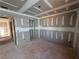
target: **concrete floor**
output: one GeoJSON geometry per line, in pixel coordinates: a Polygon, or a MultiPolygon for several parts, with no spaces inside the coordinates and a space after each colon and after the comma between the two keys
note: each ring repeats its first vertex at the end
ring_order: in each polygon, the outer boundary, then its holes
{"type": "Polygon", "coordinates": [[[12,38],[8,36],[4,37],[0,37],[0,45],[3,45],[8,43],[14,40],[10,39],[12,38]]]}
{"type": "Polygon", "coordinates": [[[30,44],[27,44],[21,47],[16,47],[14,43],[9,43],[5,45],[1,45],[0,48],[0,59],[75,59],[75,58],[74,54],[73,49],[65,47],[61,45],[53,44],[43,40],[37,40],[33,41],[28,43],[30,44]]]}

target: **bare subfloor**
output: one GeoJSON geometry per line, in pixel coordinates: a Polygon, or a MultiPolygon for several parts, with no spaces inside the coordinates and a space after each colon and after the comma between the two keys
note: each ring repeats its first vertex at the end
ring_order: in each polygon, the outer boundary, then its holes
{"type": "Polygon", "coordinates": [[[46,41],[42,40],[35,40],[37,41],[32,41],[32,42],[21,47],[17,47],[13,44],[15,43],[9,43],[5,45],[0,46],[0,59],[76,59],[74,57],[74,53],[72,49],[71,48],[67,48],[63,46],[50,43],[46,41]]]}

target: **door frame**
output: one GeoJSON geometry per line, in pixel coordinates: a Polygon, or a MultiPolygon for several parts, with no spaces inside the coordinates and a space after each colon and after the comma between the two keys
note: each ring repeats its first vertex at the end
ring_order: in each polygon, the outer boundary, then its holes
{"type": "Polygon", "coordinates": [[[0,16],[0,18],[9,19],[10,21],[9,25],[10,23],[10,34],[11,38],[14,42],[16,45],[16,35],[15,26],[15,22],[14,17],[2,16],[0,16]]]}
{"type": "Polygon", "coordinates": [[[11,27],[12,25],[11,29],[13,29],[11,31],[12,35],[11,33],[12,37],[12,38],[15,44],[17,44],[16,39],[16,34],[15,25],[15,21],[14,17],[10,17],[11,21],[11,27]]]}

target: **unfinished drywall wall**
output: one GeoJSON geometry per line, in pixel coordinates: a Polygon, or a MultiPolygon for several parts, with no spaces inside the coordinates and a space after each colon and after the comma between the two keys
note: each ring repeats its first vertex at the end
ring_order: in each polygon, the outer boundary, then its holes
{"type": "Polygon", "coordinates": [[[30,37],[29,28],[29,18],[27,17],[16,17],[14,18],[15,20],[15,25],[16,35],[16,39],[17,45],[25,44],[26,42],[30,41],[30,37]]]}
{"type": "Polygon", "coordinates": [[[29,21],[30,32],[30,36],[31,40],[35,39],[34,40],[38,38],[38,30],[36,29],[38,26],[38,19],[32,18],[30,18],[29,21]]]}
{"type": "Polygon", "coordinates": [[[0,15],[6,17],[8,16],[9,17],[11,18],[11,16],[13,20],[14,18],[14,22],[15,28],[14,27],[15,31],[15,36],[16,34],[14,41],[16,44],[18,46],[26,44],[29,40],[30,42],[30,38],[29,27],[29,18],[24,16],[22,16],[16,15],[18,16],[14,15],[16,16],[12,15],[14,16],[7,14],[3,15],[5,14],[0,15]],[[6,15],[6,16],[5,16],[5,15],[6,15]]]}
{"type": "Polygon", "coordinates": [[[65,45],[67,45],[71,47],[73,47],[74,36],[74,32],[76,25],[76,20],[77,12],[69,12],[71,13],[62,14],[58,15],[45,18],[41,19],[40,20],[40,38],[50,41],[60,43],[65,43],[65,45]]]}
{"type": "Polygon", "coordinates": [[[44,39],[52,42],[63,43],[65,43],[63,44],[70,47],[74,47],[75,45],[74,41],[75,37],[76,26],[77,22],[76,24],[77,20],[77,12],[76,11],[72,12],[56,15],[54,16],[53,14],[53,16],[40,19],[36,22],[34,22],[38,24],[38,26],[35,26],[35,32],[39,32],[37,33],[38,35],[37,34],[38,38],[44,39]]]}
{"type": "Polygon", "coordinates": [[[15,31],[15,35],[14,38],[15,36],[14,40],[17,46],[26,44],[26,43],[30,41],[30,31],[29,22],[29,18],[33,18],[37,19],[37,17],[32,16],[24,14],[18,12],[10,11],[12,10],[7,10],[0,8],[0,16],[4,16],[4,17],[8,16],[9,18],[9,16],[13,18],[11,19],[14,19],[15,29],[14,27],[15,31]]]}
{"type": "Polygon", "coordinates": [[[77,24],[78,22],[76,29],[76,44],[75,42],[76,46],[76,50],[77,54],[77,59],[79,59],[79,10],[78,8],[77,15],[77,21],[78,19],[77,24]]]}

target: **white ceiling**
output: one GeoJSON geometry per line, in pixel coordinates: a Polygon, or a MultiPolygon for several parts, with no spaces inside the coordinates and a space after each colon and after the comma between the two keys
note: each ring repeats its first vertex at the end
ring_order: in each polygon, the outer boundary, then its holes
{"type": "Polygon", "coordinates": [[[50,14],[53,14],[57,12],[62,12],[62,11],[66,11],[67,7],[66,8],[63,8],[58,10],[54,10],[54,11],[48,12],[49,11],[59,7],[70,3],[73,3],[72,5],[69,6],[68,9],[78,8],[79,7],[79,3],[76,2],[75,4],[75,1],[77,1],[77,0],[0,0],[0,8],[1,6],[5,8],[7,7],[8,9],[26,14],[29,14],[29,15],[35,15],[35,16],[45,16],[45,15],[50,15],[50,14]],[[48,13],[46,13],[47,11],[48,13]],[[74,2],[74,3],[73,2],[74,2]],[[73,6],[72,6],[73,5],[73,6]],[[74,7],[73,6],[74,6],[74,7]]]}

